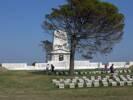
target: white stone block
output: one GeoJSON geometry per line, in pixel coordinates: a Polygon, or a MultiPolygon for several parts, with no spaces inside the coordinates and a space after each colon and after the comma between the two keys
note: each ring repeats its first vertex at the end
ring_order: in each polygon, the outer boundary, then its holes
{"type": "Polygon", "coordinates": [[[112,86],[117,86],[117,82],[114,81],[110,83],[112,83],[112,86]]]}
{"type": "Polygon", "coordinates": [[[117,76],[115,79],[118,83],[120,80],[117,76]]]}
{"type": "Polygon", "coordinates": [[[124,70],[124,73],[127,73],[127,70],[124,70]]]}
{"type": "Polygon", "coordinates": [[[128,80],[133,82],[133,79],[129,77],[127,77],[128,80]]]}
{"type": "Polygon", "coordinates": [[[60,83],[59,85],[59,89],[64,89],[65,87],[63,83],[60,83]]]}
{"type": "Polygon", "coordinates": [[[93,82],[94,87],[99,87],[100,83],[99,85],[99,82],[93,82]]]}
{"type": "Polygon", "coordinates": [[[75,77],[76,80],[80,79],[78,78],[80,77],[75,77]]]}
{"type": "Polygon", "coordinates": [[[97,77],[98,80],[102,80],[102,77],[100,76],[97,77]]]}
{"type": "Polygon", "coordinates": [[[106,78],[101,79],[107,81],[109,79],[106,78]]]}
{"type": "Polygon", "coordinates": [[[128,72],[129,73],[133,72],[129,69],[128,72]]]}
{"type": "Polygon", "coordinates": [[[52,83],[56,83],[57,81],[57,79],[52,79],[52,83]]]}
{"type": "Polygon", "coordinates": [[[94,81],[95,80],[95,76],[91,76],[91,80],[94,81]]]}
{"type": "Polygon", "coordinates": [[[87,79],[87,77],[85,76],[81,77],[84,79],[87,79]]]}
{"type": "Polygon", "coordinates": [[[72,83],[76,83],[75,84],[77,83],[77,79],[72,79],[72,83]]]}
{"type": "Polygon", "coordinates": [[[66,85],[69,85],[69,81],[64,81],[65,86],[66,85]]]}
{"type": "Polygon", "coordinates": [[[92,87],[92,82],[86,82],[86,87],[92,87]]]}
{"type": "Polygon", "coordinates": [[[73,83],[69,83],[69,88],[75,88],[75,84],[73,83]]]}
{"type": "Polygon", "coordinates": [[[86,75],[89,73],[85,72],[83,73],[86,75]]]}
{"type": "Polygon", "coordinates": [[[119,70],[119,73],[123,73],[123,70],[119,70]]]}
{"type": "Polygon", "coordinates": [[[57,86],[59,86],[60,82],[58,81],[56,81],[55,84],[57,86]]]}
{"type": "Polygon", "coordinates": [[[101,71],[97,71],[97,74],[101,74],[101,71]]]}
{"type": "Polygon", "coordinates": [[[112,79],[108,79],[109,83],[112,83],[114,81],[112,79]]]}
{"type": "Polygon", "coordinates": [[[65,81],[71,82],[71,79],[66,79],[65,81]]]}
{"type": "Polygon", "coordinates": [[[99,82],[98,78],[97,80],[94,80],[94,82],[99,82]]]}
{"type": "Polygon", "coordinates": [[[79,80],[80,83],[84,83],[84,80],[83,79],[79,79],[79,80]]]}
{"type": "Polygon", "coordinates": [[[125,75],[128,77],[130,77],[130,75],[125,75]]]}
{"type": "Polygon", "coordinates": [[[96,71],[93,71],[93,74],[96,74],[96,71]]]}
{"type": "Polygon", "coordinates": [[[120,86],[124,86],[124,83],[126,82],[122,81],[119,81],[120,86]]]}
{"type": "Polygon", "coordinates": [[[102,83],[104,87],[108,87],[109,85],[107,81],[102,81],[102,83]]]}
{"type": "Polygon", "coordinates": [[[126,82],[128,86],[132,86],[132,81],[128,81],[126,82]]]}
{"type": "Polygon", "coordinates": [[[78,87],[81,88],[85,87],[84,86],[84,83],[78,83],[78,87]]]}

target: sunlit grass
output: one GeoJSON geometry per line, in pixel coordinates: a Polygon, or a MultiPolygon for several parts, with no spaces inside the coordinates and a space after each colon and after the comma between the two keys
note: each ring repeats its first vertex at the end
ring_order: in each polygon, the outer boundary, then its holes
{"type": "Polygon", "coordinates": [[[59,76],[49,75],[51,76],[46,75],[42,72],[38,73],[40,72],[21,71],[7,71],[5,72],[0,72],[0,100],[133,100],[133,86],[131,87],[126,87],[128,86],[122,87],[111,87],[103,88],[105,87],[93,88],[74,89],[64,89],[60,90],[60,89],[54,87],[54,86],[51,82],[52,79],[55,78],[63,77],[64,78],[69,76],[59,76]]]}

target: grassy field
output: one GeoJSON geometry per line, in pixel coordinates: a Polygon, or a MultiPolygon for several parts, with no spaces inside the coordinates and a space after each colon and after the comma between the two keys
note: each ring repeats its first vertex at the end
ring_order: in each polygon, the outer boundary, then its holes
{"type": "Polygon", "coordinates": [[[133,100],[133,86],[131,87],[126,87],[128,86],[122,87],[110,87],[106,88],[102,87],[98,88],[92,88],[74,89],[66,89],[60,90],[54,87],[52,83],[51,84],[51,79],[56,78],[60,78],[57,76],[49,76],[42,74],[44,73],[35,72],[17,71],[7,71],[5,72],[0,72],[0,100],[133,100]]]}

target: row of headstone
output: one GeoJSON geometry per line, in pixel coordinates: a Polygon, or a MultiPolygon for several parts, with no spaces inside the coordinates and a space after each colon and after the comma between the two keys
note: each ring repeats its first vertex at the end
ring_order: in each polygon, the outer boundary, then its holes
{"type": "Polygon", "coordinates": [[[87,76],[79,77],[75,77],[71,79],[70,78],[68,79],[62,79],[56,80],[58,79],[53,79],[52,82],[55,86],[61,89],[66,88],[76,88],[91,87],[97,87],[104,86],[102,87],[114,86],[112,87],[119,86],[132,86],[133,84],[133,77],[132,75],[128,75],[124,76],[125,75],[121,75],[119,76],[115,75],[113,76],[106,76],[104,77],[100,76],[94,77],[96,76],[91,76],[89,79],[87,76]]]}
{"type": "MultiPolygon", "coordinates": [[[[75,70],[74,75],[90,75],[95,74],[93,75],[102,74],[110,74],[110,70],[106,72],[107,71],[102,70],[98,70],[96,71],[76,71],[75,70]]],[[[128,72],[128,74],[132,73],[132,70],[128,69],[117,69],[116,68],[115,73],[120,74],[124,73],[127,74],[128,72]]],[[[58,75],[69,75],[69,72],[67,71],[56,71],[55,74],[58,75]]]]}

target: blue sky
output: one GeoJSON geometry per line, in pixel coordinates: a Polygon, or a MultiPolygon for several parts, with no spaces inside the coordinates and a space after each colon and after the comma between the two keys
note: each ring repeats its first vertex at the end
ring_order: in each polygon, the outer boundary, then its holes
{"type": "MultiPolygon", "coordinates": [[[[58,5],[62,4],[66,1],[64,0],[0,0],[0,63],[5,62],[26,62],[31,63],[35,61],[40,62],[44,62],[45,54],[42,50],[42,49],[39,45],[41,40],[50,39],[50,36],[46,33],[44,31],[41,27],[42,22],[44,19],[44,15],[50,12],[51,8],[57,7],[58,5]]],[[[108,56],[101,55],[97,55],[95,56],[93,61],[101,61],[105,62],[112,61],[133,61],[133,38],[132,40],[133,34],[133,19],[132,21],[133,16],[133,12],[132,10],[133,8],[132,3],[133,5],[133,0],[105,0],[117,5],[121,12],[125,14],[125,33],[123,37],[123,39],[119,44],[115,45],[113,52],[107,55],[108,56]]]]}

